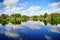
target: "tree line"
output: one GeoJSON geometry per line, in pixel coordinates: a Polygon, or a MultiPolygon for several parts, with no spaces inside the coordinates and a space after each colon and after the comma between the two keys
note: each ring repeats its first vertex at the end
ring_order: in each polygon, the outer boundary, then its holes
{"type": "Polygon", "coordinates": [[[22,20],[22,22],[30,20],[37,21],[39,20],[44,22],[47,23],[45,22],[52,24],[52,25],[55,24],[56,24],[56,25],[60,23],[60,13],[50,13],[52,14],[45,13],[44,15],[36,16],[38,15],[32,16],[30,16],[22,15],[18,13],[14,14],[13,14],[9,16],[10,15],[5,14],[1,14],[0,17],[0,22],[4,23],[6,20],[8,22],[9,21],[13,23],[13,24],[16,23],[20,23],[22,20]]]}

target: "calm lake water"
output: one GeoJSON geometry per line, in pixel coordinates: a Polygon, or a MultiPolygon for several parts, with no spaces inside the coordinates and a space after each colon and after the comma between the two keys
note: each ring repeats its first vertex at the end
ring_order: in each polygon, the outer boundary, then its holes
{"type": "Polygon", "coordinates": [[[47,23],[47,25],[44,24],[44,22],[37,21],[33,21],[29,20],[31,21],[22,22],[21,24],[13,24],[9,22],[8,24],[4,25],[0,24],[0,40],[60,40],[60,24],[54,25],[50,25],[52,24],[47,23]]]}

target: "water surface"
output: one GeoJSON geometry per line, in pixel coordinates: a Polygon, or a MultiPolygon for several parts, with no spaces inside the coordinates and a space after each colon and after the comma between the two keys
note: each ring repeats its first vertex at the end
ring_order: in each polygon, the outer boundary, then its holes
{"type": "Polygon", "coordinates": [[[38,21],[33,21],[29,20],[31,21],[22,22],[18,24],[14,24],[10,22],[4,25],[1,23],[0,24],[0,40],[60,40],[60,24],[54,25],[50,25],[52,24],[47,23],[47,26],[46,23],[38,21]]]}

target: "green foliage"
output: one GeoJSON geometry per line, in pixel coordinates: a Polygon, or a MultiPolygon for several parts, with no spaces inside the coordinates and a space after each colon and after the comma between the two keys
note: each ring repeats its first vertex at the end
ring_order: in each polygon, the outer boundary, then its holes
{"type": "Polygon", "coordinates": [[[1,17],[1,19],[7,19],[9,16],[5,14],[2,14],[1,17]]]}
{"type": "Polygon", "coordinates": [[[5,20],[1,20],[0,23],[5,26],[5,25],[9,23],[9,21],[5,20]]]}
{"type": "Polygon", "coordinates": [[[48,15],[46,12],[44,15],[44,17],[45,19],[48,15]]]}
{"type": "Polygon", "coordinates": [[[43,21],[46,26],[48,22],[49,23],[53,25],[55,25],[60,24],[60,14],[58,13],[52,13],[48,15],[46,12],[44,15],[36,16],[29,16],[31,17],[24,15],[22,15],[18,13],[17,13],[15,14],[10,15],[10,16],[5,14],[1,14],[0,19],[0,23],[4,24],[3,25],[8,23],[9,20],[12,24],[20,24],[21,22],[25,22],[29,20],[38,21],[38,20],[43,21]]]}
{"type": "Polygon", "coordinates": [[[18,13],[16,14],[15,15],[16,18],[18,18],[22,16],[18,13]]]}
{"type": "Polygon", "coordinates": [[[36,21],[38,20],[38,16],[33,16],[33,20],[36,21]]]}
{"type": "Polygon", "coordinates": [[[47,19],[49,20],[46,20],[47,22],[53,25],[55,24],[56,25],[60,23],[59,19],[60,21],[60,14],[58,13],[51,13],[51,14],[47,16],[47,19]]]}
{"type": "Polygon", "coordinates": [[[43,21],[44,20],[44,16],[42,15],[40,15],[39,18],[40,21],[43,21]]]}
{"type": "Polygon", "coordinates": [[[21,20],[22,22],[26,22],[28,19],[29,18],[25,15],[23,15],[22,17],[21,15],[21,20]]]}

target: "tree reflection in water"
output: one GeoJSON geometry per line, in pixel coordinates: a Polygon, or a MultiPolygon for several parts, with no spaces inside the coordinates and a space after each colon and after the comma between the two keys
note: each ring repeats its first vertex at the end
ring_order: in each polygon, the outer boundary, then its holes
{"type": "MultiPolygon", "coordinates": [[[[18,20],[19,21],[15,20],[16,21],[2,20],[0,21],[0,24],[5,25],[8,24],[9,22],[11,22],[12,24],[21,24],[22,22],[25,22],[30,20],[23,20],[24,21],[18,20]]],[[[51,24],[51,25],[57,25],[57,24],[60,24],[60,21],[57,20],[53,20],[52,19],[47,21],[47,20],[43,20],[42,22],[44,22],[45,25],[47,25],[47,23],[51,24]],[[52,21],[51,21],[52,20],[52,21]]],[[[34,21],[33,19],[32,21],[34,21]]],[[[36,20],[37,22],[38,20],[36,20]]]]}

